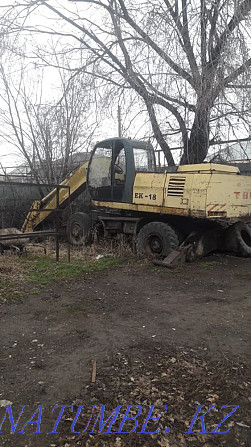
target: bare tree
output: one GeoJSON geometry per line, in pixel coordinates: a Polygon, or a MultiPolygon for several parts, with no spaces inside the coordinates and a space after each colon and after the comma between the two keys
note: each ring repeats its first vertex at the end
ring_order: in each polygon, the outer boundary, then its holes
{"type": "Polygon", "coordinates": [[[18,72],[6,74],[6,65],[0,63],[0,73],[2,84],[0,95],[2,105],[0,111],[0,135],[4,141],[13,146],[29,166],[31,172],[37,182],[54,184],[59,182],[73,169],[72,158],[78,152],[88,152],[97,123],[90,118],[91,110],[90,80],[83,77],[79,78],[75,77],[69,80],[65,73],[66,69],[61,67],[57,56],[57,87],[53,97],[50,91],[51,99],[47,93],[43,94],[45,83],[40,69],[40,77],[35,75],[34,70],[28,78],[25,72],[30,71],[21,58],[18,72]]]}
{"type": "MultiPolygon", "coordinates": [[[[85,71],[91,71],[96,77],[122,89],[129,88],[133,89],[141,99],[141,104],[147,111],[155,137],[164,152],[169,165],[173,165],[174,161],[168,141],[169,135],[179,135],[183,148],[181,163],[201,162],[205,159],[210,143],[226,135],[231,127],[231,134],[250,131],[250,102],[246,101],[247,91],[250,87],[250,74],[251,58],[248,44],[250,24],[251,0],[174,0],[150,0],[146,2],[139,0],[137,4],[131,0],[74,0],[59,6],[44,0],[24,1],[20,4],[16,3],[14,8],[22,10],[29,8],[38,12],[47,10],[55,20],[54,28],[31,26],[25,28],[35,32],[48,33],[68,38],[71,42],[75,40],[88,56],[82,66],[85,71]]],[[[73,67],[78,74],[81,69],[81,64],[73,67]]],[[[16,20],[14,28],[18,28],[16,20]]]]}

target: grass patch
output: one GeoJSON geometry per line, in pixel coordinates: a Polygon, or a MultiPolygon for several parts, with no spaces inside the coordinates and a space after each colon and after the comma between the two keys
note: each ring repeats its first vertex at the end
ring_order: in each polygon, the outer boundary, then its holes
{"type": "Polygon", "coordinates": [[[28,271],[27,280],[30,283],[36,285],[36,288],[56,282],[74,279],[85,273],[93,273],[102,271],[116,266],[124,262],[128,261],[128,259],[118,258],[111,256],[104,257],[98,260],[88,261],[84,261],[73,259],[70,264],[66,261],[55,262],[52,258],[44,257],[35,258],[30,264],[28,271]]]}
{"type": "Polygon", "coordinates": [[[210,261],[212,262],[204,262],[200,263],[200,266],[206,269],[213,269],[220,264],[218,263],[220,262],[214,261],[210,261]]]}
{"type": "Polygon", "coordinates": [[[91,259],[85,260],[73,258],[69,264],[64,258],[57,263],[52,257],[41,255],[29,255],[26,257],[11,256],[5,253],[0,259],[0,304],[7,302],[19,301],[23,299],[29,294],[38,295],[42,288],[56,282],[72,280],[77,278],[86,273],[94,273],[113,268],[123,263],[129,262],[133,262],[134,258],[124,257],[116,257],[112,255],[102,256],[98,259],[91,259]]]}

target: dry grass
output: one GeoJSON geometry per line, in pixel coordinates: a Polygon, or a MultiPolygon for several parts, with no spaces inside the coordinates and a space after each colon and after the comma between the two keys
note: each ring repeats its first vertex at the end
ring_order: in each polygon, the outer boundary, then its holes
{"type": "MultiPolygon", "coordinates": [[[[71,259],[75,260],[92,261],[101,256],[115,256],[120,258],[123,257],[132,257],[133,255],[132,250],[124,235],[120,234],[116,238],[108,239],[103,239],[100,243],[95,235],[94,237],[94,242],[90,245],[79,247],[70,246],[71,259]]],[[[28,244],[26,247],[27,254],[43,255],[45,253],[50,258],[55,258],[56,254],[55,245],[55,240],[52,238],[44,242],[39,244],[28,244]]],[[[68,249],[68,245],[64,242],[60,244],[60,259],[67,260],[68,249]]]]}
{"type": "MultiPolygon", "coordinates": [[[[104,239],[101,243],[95,238],[93,243],[91,245],[80,247],[71,247],[71,259],[78,259],[86,261],[91,261],[101,256],[114,256],[119,258],[132,257],[133,255],[132,251],[124,236],[120,234],[118,237],[111,239],[104,239]]],[[[62,244],[60,249],[62,257],[66,259],[67,257],[67,252],[68,248],[66,244],[62,244]]],[[[55,248],[52,248],[51,254],[55,256],[55,248]]]]}
{"type": "Polygon", "coordinates": [[[23,294],[22,290],[25,282],[25,277],[23,271],[23,267],[19,257],[15,254],[10,252],[6,252],[0,256],[0,303],[6,302],[11,295],[12,300],[19,300],[23,294]]]}
{"type": "Polygon", "coordinates": [[[133,255],[129,246],[125,241],[123,237],[111,240],[105,241],[99,244],[95,241],[91,246],[75,248],[71,247],[71,261],[69,264],[67,259],[68,247],[66,243],[60,244],[60,263],[55,263],[55,241],[49,240],[41,244],[28,244],[25,252],[21,256],[17,253],[10,251],[6,251],[0,257],[0,303],[11,302],[22,299],[29,293],[39,293],[42,287],[57,281],[69,280],[77,277],[83,273],[101,271],[127,261],[131,262],[133,259],[133,255]]]}

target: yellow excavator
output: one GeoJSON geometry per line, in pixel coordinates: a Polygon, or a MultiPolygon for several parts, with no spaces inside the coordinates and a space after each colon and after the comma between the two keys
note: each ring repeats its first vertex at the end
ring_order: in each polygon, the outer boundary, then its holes
{"type": "Polygon", "coordinates": [[[79,211],[70,215],[67,224],[68,238],[73,245],[80,245],[89,241],[93,228],[101,232],[107,238],[124,232],[134,242],[138,255],[153,258],[160,262],[164,257],[171,264],[182,252],[188,262],[215,250],[227,250],[241,256],[251,256],[251,177],[241,175],[238,168],[221,164],[207,163],[179,166],[163,172],[157,172],[153,148],[150,143],[122,138],[113,138],[97,143],[93,150],[89,161],[80,166],[60,184],[69,188],[59,188],[58,199],[56,188],[40,201],[35,201],[23,224],[22,232],[27,233],[37,230],[51,215],[56,207],[64,208],[85,190],[90,198],[91,207],[88,213],[79,211]]]}

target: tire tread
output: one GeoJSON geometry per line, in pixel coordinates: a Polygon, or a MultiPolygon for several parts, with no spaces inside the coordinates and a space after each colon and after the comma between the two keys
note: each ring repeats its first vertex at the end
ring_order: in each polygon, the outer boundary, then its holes
{"type": "Polygon", "coordinates": [[[161,255],[162,257],[166,256],[174,249],[179,245],[179,240],[178,236],[173,228],[169,224],[162,222],[153,221],[146,224],[142,227],[138,234],[136,242],[136,248],[137,256],[141,258],[146,256],[144,244],[145,238],[153,232],[161,234],[168,242],[167,246],[165,248],[165,252],[161,255]]]}

